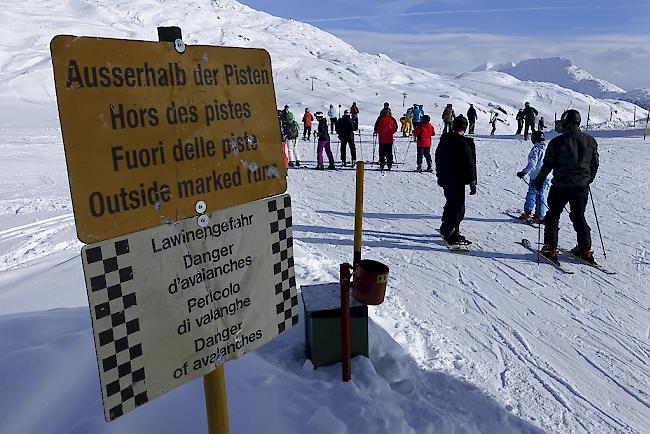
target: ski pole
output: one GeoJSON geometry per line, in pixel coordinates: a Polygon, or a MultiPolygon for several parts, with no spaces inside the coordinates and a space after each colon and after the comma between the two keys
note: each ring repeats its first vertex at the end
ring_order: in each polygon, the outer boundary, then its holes
{"type": "Polygon", "coordinates": [[[373,133],[373,153],[372,164],[375,164],[375,159],[376,141],[376,137],[373,133]]]}
{"type": "Polygon", "coordinates": [[[408,153],[410,149],[411,142],[409,139],[406,152],[403,159],[402,164],[404,164],[406,159],[408,155],[408,153]]]}
{"type": "Polygon", "coordinates": [[[590,186],[588,187],[590,196],[592,202],[592,206],[594,211],[596,221],[600,239],[604,257],[606,260],[606,253],[602,236],[596,211],[595,205],[591,191],[590,186]]]}
{"type": "Polygon", "coordinates": [[[538,225],[538,231],[537,250],[537,258],[538,266],[540,263],[540,258],[541,252],[540,254],[541,234],[541,222],[539,222],[538,225]]]}

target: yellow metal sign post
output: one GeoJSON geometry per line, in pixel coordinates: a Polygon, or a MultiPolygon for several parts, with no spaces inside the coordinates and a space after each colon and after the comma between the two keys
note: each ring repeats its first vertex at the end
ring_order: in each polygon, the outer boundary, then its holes
{"type": "Polygon", "coordinates": [[[58,36],[51,41],[51,49],[58,105],[78,237],[83,242],[90,243],[175,221],[180,219],[245,203],[284,192],[286,188],[286,174],[283,162],[270,57],[266,50],[207,46],[186,46],[179,40],[176,44],[86,37],[58,36]]]}

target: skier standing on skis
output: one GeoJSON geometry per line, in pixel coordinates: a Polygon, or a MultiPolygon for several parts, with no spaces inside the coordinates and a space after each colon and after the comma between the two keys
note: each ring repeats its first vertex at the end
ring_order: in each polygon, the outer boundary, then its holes
{"type": "Polygon", "coordinates": [[[323,159],[323,149],[326,152],[329,163],[328,169],[335,169],[334,160],[330,145],[330,137],[327,122],[322,112],[316,112],[316,118],[318,121],[318,130],[317,165],[316,169],[320,170],[324,170],[323,159]]]}
{"type": "Polygon", "coordinates": [[[530,127],[531,132],[535,132],[535,119],[539,112],[528,103],[530,102],[526,102],[523,110],[524,120],[525,125],[524,128],[524,140],[528,140],[528,131],[530,127]]]}
{"type": "Polygon", "coordinates": [[[517,130],[515,134],[519,136],[522,132],[524,123],[524,117],[523,110],[521,109],[520,108],[516,116],[517,126],[517,130]]]}
{"type": "Polygon", "coordinates": [[[467,118],[469,123],[468,134],[474,134],[475,125],[477,118],[477,113],[472,103],[470,106],[467,112],[467,118]]]}
{"type": "Polygon", "coordinates": [[[358,119],[359,109],[355,102],[353,102],[352,105],[349,110],[351,115],[351,118],[353,123],[354,131],[358,131],[358,119]]]}
{"type": "Polygon", "coordinates": [[[444,128],[443,133],[451,132],[452,130],[452,123],[455,117],[455,114],[451,104],[447,104],[446,108],[443,111],[442,115],[442,119],[444,123],[444,128]]]}
{"type": "Polygon", "coordinates": [[[285,113],[287,128],[286,132],[288,155],[288,167],[300,167],[300,157],[297,145],[297,141],[299,134],[299,129],[298,124],[295,120],[293,113],[289,111],[287,106],[285,106],[286,114],[285,113]]]}
{"type": "Polygon", "coordinates": [[[313,116],[312,114],[309,110],[309,108],[305,108],[305,112],[303,116],[302,121],[304,126],[303,131],[303,140],[310,140],[311,136],[311,129],[313,120],[313,116]]]}
{"type": "Polygon", "coordinates": [[[423,112],[420,107],[416,104],[413,105],[412,117],[413,129],[417,128],[422,121],[423,112]]]}
{"type": "Polygon", "coordinates": [[[332,135],[334,133],[336,129],[337,119],[337,113],[333,105],[331,103],[330,105],[327,114],[330,120],[331,131],[332,135]]]}
{"type": "Polygon", "coordinates": [[[475,145],[473,139],[464,136],[469,122],[464,116],[460,115],[452,122],[452,132],[442,134],[435,155],[436,170],[438,185],[442,187],[446,201],[443,211],[440,233],[449,245],[470,244],[460,233],[459,226],[465,215],[465,186],[470,184],[470,195],[476,194],[476,188],[477,178],[475,145]]]}
{"type": "Polygon", "coordinates": [[[549,208],[545,218],[544,245],[541,253],[554,260],[558,258],[558,242],[559,220],[566,203],[570,204],[570,211],[569,215],[577,235],[577,245],[571,252],[587,261],[594,262],[593,253],[591,249],[591,241],[590,228],[587,223],[584,215],[589,196],[589,187],[595,178],[599,164],[599,158],[596,140],[591,136],[580,131],[581,116],[577,110],[571,109],[564,112],[561,118],[563,134],[550,141],[539,173],[533,182],[538,190],[542,189],[545,180],[552,170],[554,175],[548,198],[548,204],[549,208]]]}
{"type": "Polygon", "coordinates": [[[343,116],[337,121],[336,129],[340,142],[340,153],[343,166],[347,166],[346,149],[348,145],[350,146],[351,165],[354,166],[356,159],[356,149],[354,139],[354,133],[352,121],[348,110],[345,110],[343,116]]]}
{"type": "Polygon", "coordinates": [[[379,158],[380,170],[383,170],[385,165],[389,170],[391,170],[393,163],[393,136],[398,128],[396,120],[392,117],[389,109],[383,109],[374,126],[374,133],[378,135],[379,149],[379,158]]]}
{"type": "Polygon", "coordinates": [[[521,171],[517,172],[517,176],[522,179],[527,173],[530,178],[529,186],[524,205],[524,211],[518,218],[526,221],[532,218],[534,222],[541,223],[546,215],[546,205],[544,199],[546,191],[549,185],[548,178],[544,180],[542,189],[537,189],[532,181],[536,178],[539,173],[543,163],[546,146],[544,135],[541,131],[534,131],[531,136],[533,147],[529,153],[527,166],[521,171]]]}
{"type": "Polygon", "coordinates": [[[498,114],[496,111],[491,118],[489,122],[491,124],[492,128],[490,135],[494,135],[496,130],[496,125],[498,118],[498,114]]]}
{"type": "Polygon", "coordinates": [[[423,156],[427,163],[426,171],[432,171],[432,160],[430,151],[432,144],[431,139],[435,134],[435,128],[430,122],[430,118],[428,115],[424,115],[421,124],[417,127],[413,133],[417,141],[417,172],[422,172],[422,162],[423,156]]]}

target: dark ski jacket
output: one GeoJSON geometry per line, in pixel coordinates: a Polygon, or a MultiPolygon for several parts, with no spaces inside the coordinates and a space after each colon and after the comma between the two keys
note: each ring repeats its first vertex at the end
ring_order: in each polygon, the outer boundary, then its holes
{"type": "Polygon", "coordinates": [[[522,121],[523,123],[524,117],[523,110],[519,110],[516,116],[516,120],[518,121],[522,121]]]}
{"type": "Polygon", "coordinates": [[[594,181],[599,165],[599,158],[596,140],[591,136],[580,131],[579,126],[574,126],[563,134],[554,138],[549,142],[542,167],[536,179],[545,179],[553,170],[553,185],[563,188],[585,187],[594,181]]]}
{"type": "Polygon", "coordinates": [[[473,139],[466,137],[454,132],[449,132],[442,135],[439,143],[436,149],[435,156],[436,173],[439,186],[444,187],[455,185],[460,185],[475,184],[477,180],[476,159],[475,145],[473,139]]]}
{"type": "Polygon", "coordinates": [[[321,118],[318,122],[318,140],[324,140],[329,139],[329,131],[328,127],[327,122],[325,118],[321,118]]]}
{"type": "Polygon", "coordinates": [[[528,106],[523,109],[523,111],[524,119],[529,123],[533,123],[535,119],[535,118],[538,114],[538,111],[534,108],[532,106],[528,106]]]}
{"type": "Polygon", "coordinates": [[[475,122],[477,118],[477,113],[474,107],[470,107],[467,112],[467,117],[469,122],[475,122]]]}
{"type": "Polygon", "coordinates": [[[354,126],[352,120],[350,116],[345,114],[336,122],[336,131],[340,139],[348,139],[353,136],[354,132],[354,126]]]}

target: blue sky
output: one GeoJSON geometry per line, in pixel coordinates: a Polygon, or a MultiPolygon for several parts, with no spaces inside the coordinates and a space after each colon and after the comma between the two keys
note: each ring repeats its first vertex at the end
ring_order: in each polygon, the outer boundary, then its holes
{"type": "Polygon", "coordinates": [[[361,51],[384,53],[399,61],[438,72],[465,72],[487,61],[498,63],[529,58],[559,56],[569,58],[598,78],[602,78],[628,89],[634,87],[650,87],[650,78],[647,73],[650,68],[650,0],[547,0],[543,1],[415,0],[329,0],[321,2],[302,2],[286,0],[238,0],[246,5],[279,16],[310,23],[341,38],[361,51]]]}

